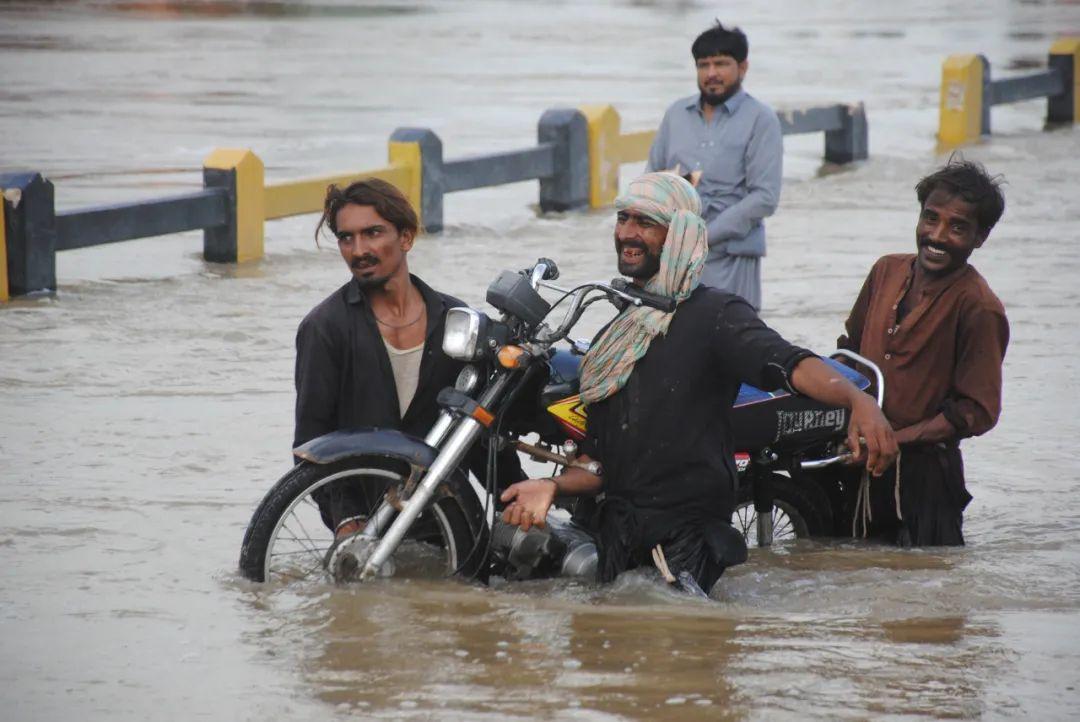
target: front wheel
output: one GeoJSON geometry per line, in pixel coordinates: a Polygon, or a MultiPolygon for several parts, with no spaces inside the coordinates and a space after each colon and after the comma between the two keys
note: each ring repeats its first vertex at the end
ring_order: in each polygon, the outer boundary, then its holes
{"type": "MultiPolygon", "coordinates": [[[[327,566],[335,544],[333,498],[348,497],[351,515],[365,520],[379,506],[388,489],[402,487],[411,470],[405,462],[383,457],[356,457],[324,465],[302,462],[284,475],[266,495],[256,510],[246,531],[240,555],[240,571],[247,578],[257,582],[324,580],[333,578],[327,566]]],[[[418,565],[422,574],[454,574],[474,578],[484,567],[487,533],[482,505],[462,474],[456,472],[440,486],[432,502],[416,521],[396,556],[407,555],[410,569],[418,565]]]]}
{"type": "MultiPolygon", "coordinates": [[[[773,473],[769,481],[772,489],[772,510],[773,544],[789,543],[797,539],[823,535],[830,532],[832,523],[827,496],[814,482],[807,480],[800,484],[787,477],[773,473]]],[[[758,536],[758,514],[754,506],[752,485],[745,484],[740,487],[738,502],[732,514],[732,525],[743,534],[748,547],[760,546],[758,536]]]]}

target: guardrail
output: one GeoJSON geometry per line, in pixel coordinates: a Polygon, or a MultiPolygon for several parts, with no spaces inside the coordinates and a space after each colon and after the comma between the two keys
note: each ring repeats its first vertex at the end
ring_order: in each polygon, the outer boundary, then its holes
{"type": "Polygon", "coordinates": [[[938,137],[942,144],[952,146],[970,143],[991,134],[991,106],[1045,97],[1047,101],[1047,125],[1074,123],[1080,120],[1080,38],[1062,38],[1052,43],[1048,56],[1047,70],[1036,73],[994,80],[991,76],[991,66],[986,57],[980,54],[951,55],[943,62],[938,137]]]}
{"type": "MultiPolygon", "coordinates": [[[[610,204],[616,197],[619,186],[619,167],[622,163],[646,161],[656,130],[620,133],[621,120],[618,112],[611,105],[589,105],[580,107],[588,120],[590,177],[589,199],[591,207],[596,208],[610,204]]],[[[832,163],[843,164],[866,159],[868,155],[868,126],[863,103],[852,105],[837,104],[777,112],[783,135],[825,132],[824,161],[832,163]]]]}
{"type": "MultiPolygon", "coordinates": [[[[443,199],[447,193],[538,179],[540,208],[545,212],[609,205],[617,193],[620,164],[645,160],[656,131],[620,133],[620,116],[610,104],[548,110],[539,119],[536,146],[443,161],[442,140],[428,128],[399,128],[389,137],[387,166],[333,175],[266,184],[263,163],[250,149],[218,149],[203,164],[203,190],[169,197],[55,213],[54,185],[37,172],[0,174],[3,201],[0,210],[0,302],[14,296],[56,291],[55,253],[67,250],[193,230],[203,230],[203,257],[210,262],[236,263],[261,258],[264,253],[264,224],[268,220],[322,211],[327,186],[375,176],[396,185],[416,207],[425,230],[436,233],[443,227],[443,199]]],[[[853,106],[833,105],[778,113],[784,134],[825,132],[825,161],[842,163],[867,158],[867,119],[862,104],[853,106]]]]}

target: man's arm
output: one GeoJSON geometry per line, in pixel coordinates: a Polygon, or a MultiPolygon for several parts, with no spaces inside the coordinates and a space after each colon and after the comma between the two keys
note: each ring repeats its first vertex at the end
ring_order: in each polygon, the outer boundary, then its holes
{"type": "Polygon", "coordinates": [[[979,435],[994,427],[1000,415],[1002,379],[1001,370],[1009,336],[1008,324],[1004,315],[995,311],[981,309],[965,318],[958,331],[957,354],[949,398],[943,403],[941,411],[933,416],[895,431],[898,444],[931,443],[979,435]]]}
{"type": "Polygon", "coordinates": [[[326,337],[310,320],[304,320],[298,329],[296,341],[297,353],[295,371],[296,401],[295,413],[294,448],[312,439],[335,430],[340,382],[339,355],[326,337]]]}
{"type": "Polygon", "coordinates": [[[874,476],[881,476],[892,464],[898,452],[897,442],[892,429],[874,400],[868,395],[860,391],[837,371],[818,358],[810,357],[801,360],[795,367],[791,375],[791,385],[799,392],[822,403],[848,408],[851,412],[848,430],[847,441],[856,462],[863,460],[862,443],[865,439],[866,451],[865,463],[868,469],[874,476]]]}
{"type": "Polygon", "coordinates": [[[1003,312],[983,308],[964,316],[958,330],[956,355],[950,392],[940,412],[956,429],[956,438],[981,435],[995,426],[1000,415],[1002,392],[1002,366],[1009,339],[1009,326],[1003,312]]]}
{"type": "Polygon", "coordinates": [[[856,353],[860,353],[862,335],[873,289],[872,281],[874,274],[873,268],[865,280],[863,285],[845,323],[845,332],[837,340],[837,348],[847,349],[856,353]]]}
{"type": "Polygon", "coordinates": [[[781,188],[783,149],[781,128],[778,118],[771,110],[765,110],[756,122],[746,149],[746,177],[747,195],[707,221],[708,243],[712,246],[730,240],[744,238],[757,223],[774,212],[778,206],[781,188]]]}
{"type": "MultiPolygon", "coordinates": [[[[526,532],[531,526],[545,527],[546,516],[556,496],[595,496],[602,490],[602,477],[577,467],[570,467],[557,477],[525,480],[512,485],[500,496],[501,501],[509,503],[503,512],[503,519],[506,523],[519,526],[526,532]]],[[[582,453],[577,458],[586,464],[593,460],[582,453]]]]}
{"type": "Polygon", "coordinates": [[[718,367],[742,381],[766,390],[785,388],[829,405],[848,408],[851,412],[848,433],[848,442],[857,462],[863,460],[860,439],[866,439],[868,468],[877,476],[883,474],[896,456],[897,450],[891,427],[872,397],[860,391],[837,371],[810,352],[792,345],[763,323],[746,300],[724,293],[711,337],[710,344],[718,367]]]}
{"type": "Polygon", "coordinates": [[[933,417],[894,431],[895,438],[898,445],[914,443],[933,443],[957,437],[957,429],[943,414],[939,413],[933,417]]]}
{"type": "Polygon", "coordinates": [[[647,172],[653,172],[667,170],[669,169],[667,161],[667,152],[669,132],[669,117],[666,112],[651,146],[645,170],[647,172]]]}

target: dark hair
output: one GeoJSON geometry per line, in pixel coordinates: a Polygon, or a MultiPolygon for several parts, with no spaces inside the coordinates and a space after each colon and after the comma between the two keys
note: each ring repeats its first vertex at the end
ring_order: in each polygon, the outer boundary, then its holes
{"type": "Polygon", "coordinates": [[[730,56],[740,63],[745,61],[748,56],[748,41],[746,36],[738,27],[726,28],[717,20],[714,26],[707,29],[696,38],[691,49],[695,61],[702,58],[720,55],[730,56]]]}
{"type": "Polygon", "coordinates": [[[353,182],[343,189],[331,184],[327,189],[323,212],[315,231],[316,241],[323,226],[327,226],[336,237],[337,231],[336,215],[345,205],[352,204],[373,207],[379,215],[394,225],[399,233],[406,230],[411,231],[414,236],[419,232],[419,222],[417,214],[406,197],[392,184],[377,178],[368,178],[353,182]]]}
{"type": "Polygon", "coordinates": [[[961,156],[953,155],[943,167],[920,180],[915,188],[920,207],[924,207],[928,196],[939,188],[975,206],[975,212],[980,232],[985,238],[1004,213],[1005,199],[1000,187],[1003,181],[1001,175],[991,177],[984,167],[977,162],[964,160],[961,156]]]}

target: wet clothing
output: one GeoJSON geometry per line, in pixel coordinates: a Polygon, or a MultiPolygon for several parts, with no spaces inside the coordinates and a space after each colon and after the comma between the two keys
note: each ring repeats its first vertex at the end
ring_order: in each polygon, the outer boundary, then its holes
{"type": "Polygon", "coordinates": [[[650,151],[647,167],[649,171],[679,169],[680,173],[702,172],[697,186],[708,231],[709,253],[701,283],[742,295],[757,310],[761,306],[760,259],[766,251],[763,219],[773,213],[778,205],[781,187],[783,146],[780,122],[773,110],[741,89],[725,102],[715,107],[711,121],[706,123],[699,94],[678,100],[666,112],[650,151]]]}
{"type": "Polygon", "coordinates": [[[443,354],[441,345],[445,313],[449,308],[466,305],[454,297],[436,292],[414,275],[412,280],[424,299],[427,315],[424,350],[414,399],[404,414],[400,409],[391,363],[375,318],[359,284],[353,278],[314,308],[299,325],[296,340],[297,353],[295,373],[296,401],[294,447],[332,431],[349,428],[370,427],[399,429],[422,439],[438,417],[436,397],[440,390],[453,384],[463,364],[443,354]]]}
{"type": "MultiPolygon", "coordinates": [[[[425,302],[427,323],[415,392],[403,414],[399,404],[397,386],[387,350],[366,296],[354,278],[314,308],[299,325],[296,339],[297,353],[295,372],[296,400],[294,448],[314,438],[336,430],[356,428],[398,429],[422,440],[438,418],[437,393],[453,384],[463,365],[442,352],[442,339],[446,310],[466,304],[456,298],[435,291],[415,276],[410,276],[425,302]]],[[[366,501],[352,498],[338,487],[320,495],[319,502],[327,525],[333,527],[348,517],[367,514],[366,501]]],[[[502,485],[524,478],[519,461],[512,449],[499,454],[499,477],[502,485]]],[[[481,481],[485,477],[486,452],[476,443],[468,456],[468,465],[481,481]]]]}
{"type": "Polygon", "coordinates": [[[913,253],[884,256],[875,263],[854,305],[846,324],[846,335],[838,338],[838,346],[859,352],[880,366],[886,378],[885,416],[899,429],[942,413],[958,430],[958,438],[980,435],[996,425],[1001,409],[1002,365],[1009,338],[1009,328],[1003,305],[973,266],[965,265],[946,277],[931,282],[903,319],[897,323],[897,311],[913,280],[916,259],[913,253]]]}
{"type": "MultiPolygon", "coordinates": [[[[956,437],[944,444],[915,444],[902,446],[900,491],[903,528],[896,540],[917,545],[962,544],[962,511],[971,498],[966,489],[958,440],[984,433],[995,425],[1001,412],[1002,365],[1009,338],[1009,327],[1002,304],[973,266],[966,265],[927,285],[919,299],[911,299],[909,312],[898,320],[898,310],[914,279],[916,259],[914,253],[883,256],[873,267],[846,322],[846,334],[838,338],[838,346],[856,351],[881,366],[886,382],[884,413],[896,430],[942,414],[956,429],[956,437]]],[[[895,473],[890,473],[888,485],[883,479],[872,480],[871,489],[882,488],[877,494],[894,494],[895,473]]],[[[886,513],[896,523],[895,500],[878,514],[875,509],[875,527],[885,523],[886,513]]]]}
{"type": "Polygon", "coordinates": [[[872,515],[867,536],[904,547],[919,546],[964,545],[962,529],[964,510],[973,497],[966,490],[962,457],[958,443],[937,443],[904,445],[900,458],[901,481],[899,491],[902,520],[896,516],[896,465],[880,478],[870,478],[870,498],[872,515]]]}
{"type": "Polygon", "coordinates": [[[713,516],[706,513],[693,513],[686,507],[663,510],[636,507],[621,496],[607,496],[599,505],[589,527],[596,540],[599,557],[597,571],[597,581],[611,582],[624,570],[654,565],[650,552],[657,544],[662,547],[667,565],[677,578],[681,572],[687,572],[706,595],[726,568],[746,561],[747,551],[745,540],[730,524],[730,510],[723,518],[718,508],[713,516]]]}
{"type": "MultiPolygon", "coordinates": [[[[701,551],[714,523],[729,524],[735,500],[736,475],[730,413],[741,382],[767,389],[790,388],[789,377],[797,363],[812,354],[785,341],[763,323],[743,298],[701,285],[676,309],[666,334],[654,338],[647,352],[637,363],[625,386],[613,395],[588,406],[586,437],[580,449],[602,464],[604,502],[591,522],[599,542],[601,580],[608,580],[649,554],[649,543],[672,542],[690,532],[698,536],[697,551],[701,551]]],[[[718,576],[719,559],[714,557],[709,573],[718,576]]],[[[686,569],[668,560],[673,573],[686,569]]],[[[708,576],[697,579],[707,591],[708,576]]]]}

